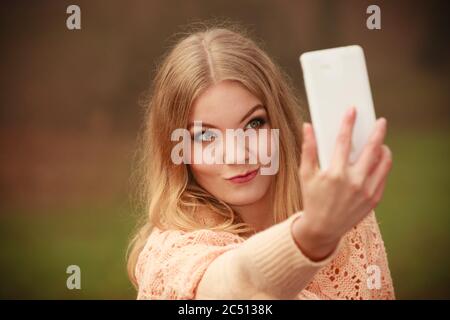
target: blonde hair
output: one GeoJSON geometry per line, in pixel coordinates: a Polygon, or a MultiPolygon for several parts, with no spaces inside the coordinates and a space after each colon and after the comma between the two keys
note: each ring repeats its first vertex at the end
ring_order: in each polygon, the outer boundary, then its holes
{"type": "Polygon", "coordinates": [[[298,171],[300,165],[302,112],[299,101],[288,76],[282,72],[261,48],[247,34],[243,28],[234,23],[228,25],[215,23],[212,27],[202,23],[198,25],[191,25],[191,30],[173,45],[157,68],[148,101],[141,144],[142,150],[139,162],[140,198],[145,213],[127,250],[128,262],[127,269],[131,281],[136,286],[135,270],[138,257],[153,227],[163,228],[173,228],[188,231],[204,228],[229,232],[242,236],[246,236],[254,231],[252,226],[245,224],[228,204],[216,198],[197,184],[193,178],[187,165],[175,165],[171,160],[171,149],[176,142],[169,141],[173,129],[187,127],[189,112],[194,100],[207,88],[223,80],[237,81],[263,102],[267,109],[271,127],[279,129],[279,170],[274,179],[273,189],[273,213],[275,223],[281,222],[295,212],[302,209],[301,192],[298,171]],[[207,212],[216,218],[208,223],[200,218],[199,212],[207,212]]]}

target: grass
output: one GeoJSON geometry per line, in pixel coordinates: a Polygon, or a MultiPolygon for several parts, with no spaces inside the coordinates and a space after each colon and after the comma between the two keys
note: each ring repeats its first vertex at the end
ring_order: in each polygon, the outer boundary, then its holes
{"type": "Polygon", "coordinates": [[[398,298],[426,299],[437,298],[450,298],[450,202],[449,198],[450,182],[450,171],[448,167],[450,163],[449,131],[440,131],[425,133],[400,132],[389,135],[388,143],[393,151],[393,168],[385,192],[383,200],[376,211],[387,249],[390,266],[398,298]]]}
{"type": "MultiPolygon", "coordinates": [[[[125,268],[125,251],[129,235],[134,224],[128,209],[121,206],[106,206],[91,205],[77,208],[44,210],[14,210],[0,214],[0,271],[2,275],[0,290],[0,299],[24,298],[37,299],[135,299],[136,293],[127,278],[125,268]],[[81,267],[81,290],[67,290],[66,285],[66,268],[73,263],[81,267]]],[[[388,143],[393,150],[394,164],[385,192],[384,199],[376,210],[387,250],[397,298],[450,298],[450,235],[449,200],[450,180],[448,167],[450,163],[448,131],[417,133],[397,131],[389,134],[388,143]]]]}
{"type": "Polygon", "coordinates": [[[56,212],[52,210],[41,212],[16,212],[0,216],[0,232],[1,250],[0,257],[1,273],[3,277],[0,289],[0,298],[7,299],[20,299],[24,298],[37,299],[130,299],[135,297],[135,292],[127,277],[125,267],[125,255],[128,237],[134,225],[126,209],[111,208],[99,206],[90,206],[86,208],[67,209],[56,212]],[[66,286],[67,277],[66,270],[68,266],[73,264],[81,267],[81,290],[68,290],[66,286]]]}

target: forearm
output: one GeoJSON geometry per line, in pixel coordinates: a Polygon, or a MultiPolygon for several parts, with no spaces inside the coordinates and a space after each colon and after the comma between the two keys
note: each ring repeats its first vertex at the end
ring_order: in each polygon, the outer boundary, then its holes
{"type": "Polygon", "coordinates": [[[295,299],[299,292],[304,289],[319,269],[330,262],[338,250],[338,245],[327,258],[319,261],[313,261],[303,254],[295,241],[293,233],[293,223],[301,213],[296,213],[288,219],[249,238],[238,248],[227,252],[221,255],[212,262],[206,271],[197,289],[196,299],[295,299]]]}

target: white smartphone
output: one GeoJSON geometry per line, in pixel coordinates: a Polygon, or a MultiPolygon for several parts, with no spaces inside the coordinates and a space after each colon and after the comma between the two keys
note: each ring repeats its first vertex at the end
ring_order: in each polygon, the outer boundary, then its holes
{"type": "Polygon", "coordinates": [[[344,114],[350,106],[355,106],[357,112],[355,125],[353,129],[352,144],[349,160],[353,162],[358,158],[376,123],[376,118],[363,49],[357,45],[306,52],[301,55],[299,59],[303,72],[306,91],[312,123],[318,146],[318,154],[320,167],[323,171],[330,166],[338,134],[340,130],[344,114]]]}

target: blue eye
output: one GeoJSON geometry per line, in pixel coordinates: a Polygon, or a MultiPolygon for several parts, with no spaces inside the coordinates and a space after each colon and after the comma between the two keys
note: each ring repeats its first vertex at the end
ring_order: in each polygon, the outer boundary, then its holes
{"type": "Polygon", "coordinates": [[[216,138],[216,134],[211,131],[207,130],[205,131],[200,132],[194,136],[194,140],[197,141],[201,142],[206,141],[212,141],[216,138]]]}
{"type": "Polygon", "coordinates": [[[258,118],[260,117],[256,118],[255,118],[250,121],[245,128],[246,129],[255,129],[260,127],[264,125],[267,122],[262,118],[258,118]]]}

